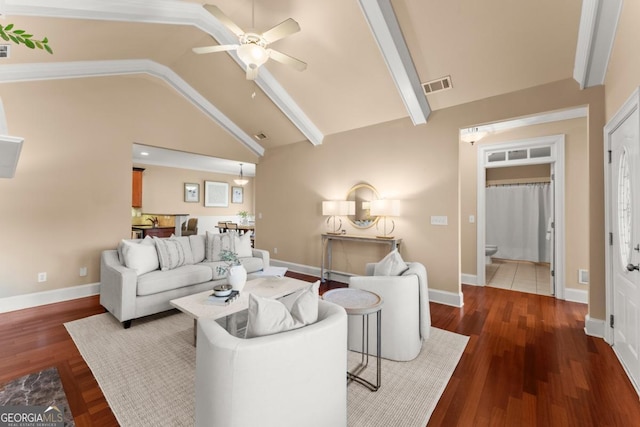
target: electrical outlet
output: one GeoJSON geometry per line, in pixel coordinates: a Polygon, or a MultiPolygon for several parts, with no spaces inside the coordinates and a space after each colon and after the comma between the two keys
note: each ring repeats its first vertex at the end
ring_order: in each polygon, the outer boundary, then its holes
{"type": "Polygon", "coordinates": [[[83,277],[87,276],[87,267],[81,267],[79,271],[79,276],[83,277]]]}
{"type": "Polygon", "coordinates": [[[475,223],[475,216],[473,215],[469,215],[469,223],[473,223],[471,224],[475,223]]]}
{"type": "Polygon", "coordinates": [[[262,219],[262,213],[260,213],[262,212],[258,213],[258,219],[262,219]]]}
{"type": "Polygon", "coordinates": [[[39,272],[37,278],[38,282],[46,282],[47,278],[47,273],[45,272],[39,272]]]}
{"type": "Polygon", "coordinates": [[[274,254],[277,254],[278,252],[277,246],[276,248],[275,246],[273,250],[274,254]]]}

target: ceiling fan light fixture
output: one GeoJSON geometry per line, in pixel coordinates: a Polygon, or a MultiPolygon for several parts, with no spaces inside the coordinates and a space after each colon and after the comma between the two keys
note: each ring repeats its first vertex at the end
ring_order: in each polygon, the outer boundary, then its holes
{"type": "Polygon", "coordinates": [[[259,44],[254,42],[242,43],[237,49],[238,56],[245,65],[250,68],[255,69],[259,67],[265,63],[269,58],[269,56],[265,48],[259,44]]]}

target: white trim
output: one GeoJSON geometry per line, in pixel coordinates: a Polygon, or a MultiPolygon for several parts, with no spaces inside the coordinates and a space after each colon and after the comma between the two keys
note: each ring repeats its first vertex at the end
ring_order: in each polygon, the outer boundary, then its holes
{"type": "Polygon", "coordinates": [[[604,84],[607,68],[613,47],[619,19],[622,9],[622,0],[583,0],[574,65],[573,77],[579,84],[581,89],[604,84]]]}
{"type": "Polygon", "coordinates": [[[82,285],[74,286],[46,291],[39,292],[2,298],[0,300],[0,313],[4,313],[49,304],[97,295],[99,294],[99,289],[100,283],[93,283],[82,285]]]}
{"type": "Polygon", "coordinates": [[[477,277],[478,276],[469,274],[461,273],[461,277],[460,280],[462,284],[473,285],[478,285],[477,278],[477,277]]]}
{"type": "Polygon", "coordinates": [[[391,75],[414,125],[426,123],[431,111],[428,101],[422,88],[421,83],[399,25],[390,0],[359,0],[359,3],[391,75]]]}
{"type": "MultiPolygon", "coordinates": [[[[606,315],[604,319],[610,319],[610,316],[615,314],[613,280],[613,253],[609,244],[609,234],[613,232],[611,215],[613,207],[611,206],[610,199],[613,191],[610,177],[612,165],[608,163],[608,153],[611,148],[611,135],[632,113],[640,107],[640,86],[630,96],[605,126],[603,130],[604,138],[604,172],[605,194],[605,280],[606,315]]],[[[613,329],[607,325],[604,335],[604,340],[613,346],[614,340],[613,329]]]]}
{"type": "MultiPolygon", "coordinates": [[[[155,0],[151,2],[143,0],[7,0],[7,15],[15,15],[104,20],[182,25],[192,25],[212,36],[220,44],[230,44],[237,43],[237,38],[221,23],[199,4],[172,0],[155,0]]],[[[321,132],[265,67],[262,67],[255,82],[275,104],[309,140],[312,144],[317,145],[322,143],[324,136],[321,132]]],[[[235,52],[230,51],[229,54],[244,72],[244,65],[235,52]]]]}
{"type": "MultiPolygon", "coordinates": [[[[554,111],[537,114],[530,116],[526,116],[498,122],[481,125],[474,125],[470,127],[477,128],[477,132],[481,132],[496,133],[501,131],[539,124],[550,123],[584,117],[588,117],[588,106],[578,107],[554,111]]],[[[461,135],[463,130],[468,130],[469,126],[460,130],[461,135]]]]}
{"type": "Polygon", "coordinates": [[[255,142],[253,138],[246,133],[176,73],[168,67],[150,60],[119,60],[46,63],[8,64],[0,67],[0,83],[42,80],[64,79],[133,74],[146,74],[161,79],[194,105],[255,154],[260,156],[264,155],[264,148],[255,142]]]}
{"type": "Polygon", "coordinates": [[[600,338],[604,338],[605,326],[605,321],[600,319],[592,319],[588,313],[585,317],[585,326],[584,330],[586,335],[600,338]]]}
{"type": "MultiPolygon", "coordinates": [[[[458,307],[463,307],[463,294],[460,292],[456,294],[451,292],[433,289],[429,288],[429,300],[432,302],[458,307]]],[[[283,267],[287,267],[289,271],[305,274],[316,277],[320,277],[320,268],[312,266],[305,265],[278,260],[271,259],[270,263],[275,266],[283,267]]],[[[331,271],[331,280],[347,284],[349,283],[349,277],[353,276],[353,274],[342,272],[331,271]]]]}
{"type": "Polygon", "coordinates": [[[565,300],[567,301],[579,303],[588,304],[588,297],[589,293],[587,290],[583,290],[571,288],[565,288],[565,300]]]}
{"type": "Polygon", "coordinates": [[[565,219],[564,198],[565,184],[564,180],[565,170],[564,146],[565,140],[564,135],[555,135],[514,141],[510,141],[479,145],[477,156],[477,209],[476,213],[477,223],[477,282],[480,286],[485,284],[485,228],[486,224],[485,211],[485,198],[486,168],[496,167],[486,161],[488,153],[497,150],[504,151],[542,146],[551,146],[551,157],[545,158],[542,162],[538,159],[533,159],[517,162],[520,164],[553,163],[555,178],[554,204],[555,210],[555,282],[556,286],[555,293],[556,298],[565,299],[565,219]]]}
{"type": "Polygon", "coordinates": [[[429,301],[437,303],[456,307],[460,308],[464,306],[463,297],[462,292],[455,293],[436,289],[429,288],[429,301]]]}

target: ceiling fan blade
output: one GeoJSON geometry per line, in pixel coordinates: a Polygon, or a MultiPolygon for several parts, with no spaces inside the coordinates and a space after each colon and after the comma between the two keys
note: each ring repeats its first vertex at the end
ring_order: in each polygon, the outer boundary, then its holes
{"type": "Polygon", "coordinates": [[[274,60],[282,63],[286,65],[290,66],[299,71],[304,71],[307,67],[306,63],[298,59],[272,49],[267,49],[270,58],[274,60]]]}
{"type": "Polygon", "coordinates": [[[297,21],[293,20],[292,18],[288,18],[288,19],[266,31],[261,35],[267,43],[271,43],[290,35],[300,31],[300,27],[297,21]]]}
{"type": "Polygon", "coordinates": [[[249,80],[254,80],[256,79],[258,75],[259,67],[253,68],[247,66],[246,73],[246,79],[249,80]]]}
{"type": "Polygon", "coordinates": [[[204,8],[216,18],[232,32],[239,37],[243,35],[244,31],[239,27],[226,15],[217,7],[213,5],[205,4],[204,8]]]}
{"type": "Polygon", "coordinates": [[[200,47],[196,47],[192,49],[193,52],[197,54],[202,54],[218,52],[234,50],[238,48],[240,46],[238,45],[213,45],[215,46],[200,47]]]}

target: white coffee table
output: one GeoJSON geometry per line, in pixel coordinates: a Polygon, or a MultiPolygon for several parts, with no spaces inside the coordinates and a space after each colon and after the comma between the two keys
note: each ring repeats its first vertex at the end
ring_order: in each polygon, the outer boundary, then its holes
{"type": "MultiPolygon", "coordinates": [[[[197,319],[202,318],[208,318],[214,320],[233,315],[248,308],[249,294],[254,294],[261,297],[270,298],[279,298],[305,288],[311,285],[311,283],[304,281],[288,277],[267,277],[263,278],[259,278],[248,281],[237,299],[227,305],[218,305],[209,301],[208,297],[213,293],[213,289],[169,301],[171,305],[194,319],[194,344],[195,342],[197,327],[197,319]]],[[[235,319],[231,317],[230,327],[235,329],[235,319]]]]}

